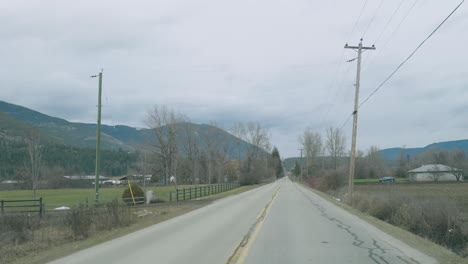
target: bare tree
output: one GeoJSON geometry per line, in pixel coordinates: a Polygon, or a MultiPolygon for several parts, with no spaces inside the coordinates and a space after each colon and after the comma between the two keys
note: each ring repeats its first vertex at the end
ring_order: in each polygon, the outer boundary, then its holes
{"type": "Polygon", "coordinates": [[[344,155],[345,149],[345,138],[340,129],[331,127],[329,127],[326,132],[327,132],[326,147],[328,153],[331,157],[334,168],[337,169],[338,165],[338,159],[344,155]]]}
{"type": "Polygon", "coordinates": [[[255,183],[259,183],[263,178],[268,177],[269,173],[268,169],[268,159],[270,155],[267,153],[270,151],[271,147],[269,140],[269,134],[267,129],[262,127],[258,122],[248,122],[247,124],[239,123],[236,126],[240,137],[249,144],[246,155],[246,160],[243,165],[243,175],[241,175],[246,184],[255,183]]]}
{"type": "Polygon", "coordinates": [[[309,167],[314,165],[316,162],[316,157],[320,155],[322,152],[323,147],[322,138],[320,134],[312,131],[310,128],[307,128],[299,138],[299,142],[300,142],[305,151],[305,155],[307,160],[307,174],[309,177],[309,167]]]}
{"type": "Polygon", "coordinates": [[[237,139],[236,138],[237,152],[237,173],[238,177],[240,175],[241,161],[241,143],[243,135],[242,136],[243,130],[243,125],[240,123],[234,123],[233,127],[231,129],[231,134],[235,136],[237,139]]]}
{"type": "Polygon", "coordinates": [[[450,173],[455,176],[456,180],[458,181],[463,180],[464,171],[466,170],[468,166],[464,151],[460,150],[454,150],[449,153],[448,164],[450,167],[450,173]]]}
{"type": "Polygon", "coordinates": [[[430,176],[434,182],[437,182],[442,175],[444,173],[441,173],[439,168],[438,164],[434,164],[430,170],[429,168],[429,172],[430,176]]]}
{"type": "Polygon", "coordinates": [[[249,143],[250,143],[251,147],[249,148],[248,155],[254,159],[258,157],[262,150],[268,152],[270,151],[271,147],[269,140],[269,131],[265,128],[261,127],[260,123],[256,122],[248,122],[244,129],[244,140],[249,143]]]}
{"type": "Polygon", "coordinates": [[[159,161],[161,162],[166,185],[171,175],[177,175],[177,164],[178,148],[176,140],[177,131],[177,125],[187,121],[187,117],[170,109],[165,106],[156,106],[148,112],[146,124],[151,130],[154,136],[153,140],[150,144],[159,161]]]}
{"type": "Polygon", "coordinates": [[[197,131],[192,127],[188,125],[185,125],[184,128],[186,139],[184,147],[187,155],[187,158],[190,164],[191,168],[191,170],[190,183],[197,183],[198,178],[199,166],[200,147],[199,140],[199,135],[197,131]]]}
{"type": "Polygon", "coordinates": [[[216,128],[211,126],[210,126],[208,130],[205,134],[203,139],[204,139],[206,153],[207,155],[207,163],[208,183],[211,184],[213,180],[213,178],[214,170],[218,149],[219,139],[218,141],[216,137],[217,137],[216,128]]]}
{"type": "Polygon", "coordinates": [[[225,170],[229,162],[230,157],[229,156],[230,145],[228,141],[221,138],[219,137],[223,134],[221,133],[220,133],[223,129],[222,125],[217,122],[213,121],[210,121],[210,125],[215,128],[217,128],[213,131],[216,133],[217,137],[217,145],[218,145],[214,153],[214,157],[217,176],[217,183],[224,182],[225,170]]]}
{"type": "Polygon", "coordinates": [[[43,145],[41,143],[40,132],[36,129],[31,129],[26,133],[26,137],[27,147],[29,159],[25,166],[26,171],[28,172],[31,177],[31,185],[33,192],[33,197],[36,198],[36,191],[38,188],[38,182],[42,166],[43,145]]]}
{"type": "Polygon", "coordinates": [[[380,154],[380,149],[376,146],[371,146],[368,150],[367,152],[366,159],[367,166],[369,170],[368,178],[378,178],[383,177],[385,169],[384,162],[380,154]]]}

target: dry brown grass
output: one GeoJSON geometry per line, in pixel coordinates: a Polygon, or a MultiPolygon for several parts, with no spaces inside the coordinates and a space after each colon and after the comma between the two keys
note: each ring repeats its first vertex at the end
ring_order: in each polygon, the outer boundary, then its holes
{"type": "Polygon", "coordinates": [[[361,211],[438,243],[452,249],[459,254],[466,256],[467,252],[468,234],[468,184],[460,183],[410,183],[408,184],[382,184],[360,185],[355,185],[355,193],[352,200],[347,202],[352,206],[361,211]]]}

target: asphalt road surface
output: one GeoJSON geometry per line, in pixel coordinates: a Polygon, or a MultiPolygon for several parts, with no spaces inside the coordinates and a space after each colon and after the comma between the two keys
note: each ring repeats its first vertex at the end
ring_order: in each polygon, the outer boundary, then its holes
{"type": "Polygon", "coordinates": [[[125,236],[76,253],[50,263],[59,264],[144,263],[180,264],[194,263],[207,264],[241,263],[252,264],[320,263],[357,263],[361,264],[372,263],[384,264],[391,263],[413,264],[420,263],[428,264],[436,261],[372,226],[366,222],[323,199],[309,190],[285,178],[251,191],[219,200],[205,207],[125,236]]]}

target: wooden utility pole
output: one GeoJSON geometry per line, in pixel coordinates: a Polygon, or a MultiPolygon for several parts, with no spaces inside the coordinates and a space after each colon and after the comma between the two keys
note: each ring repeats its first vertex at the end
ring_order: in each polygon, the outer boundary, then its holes
{"type": "Polygon", "coordinates": [[[358,46],[350,46],[349,47],[347,43],[344,48],[352,49],[357,51],[358,55],[357,60],[357,69],[355,89],[355,98],[353,116],[353,122],[352,139],[350,163],[349,175],[348,194],[351,198],[353,194],[353,184],[355,168],[356,139],[357,135],[357,124],[358,118],[359,98],[360,79],[361,61],[361,55],[363,50],[375,50],[374,44],[372,47],[362,47],[362,37],[358,46]]]}
{"type": "Polygon", "coordinates": [[[99,185],[100,163],[100,150],[101,128],[101,111],[102,105],[101,101],[102,93],[102,76],[103,72],[102,69],[99,75],[95,75],[91,76],[92,78],[99,77],[98,92],[98,107],[97,128],[96,150],[95,180],[95,203],[97,204],[99,201],[99,185]]]}

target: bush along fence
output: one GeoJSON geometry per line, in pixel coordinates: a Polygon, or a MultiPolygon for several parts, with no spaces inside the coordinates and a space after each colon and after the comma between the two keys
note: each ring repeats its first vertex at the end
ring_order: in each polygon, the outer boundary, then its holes
{"type": "Polygon", "coordinates": [[[41,216],[43,215],[44,211],[44,206],[42,198],[37,198],[39,199],[17,200],[0,200],[0,213],[1,215],[14,213],[12,214],[25,213],[38,213],[40,217],[41,216]]]}
{"type": "Polygon", "coordinates": [[[176,192],[170,194],[170,201],[180,201],[189,200],[201,197],[219,193],[231,190],[236,188],[240,186],[236,181],[235,183],[213,184],[212,185],[196,186],[188,188],[176,189],[176,192]]]}

